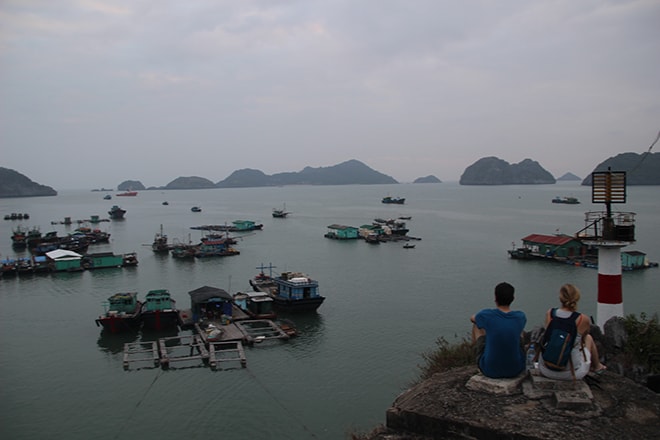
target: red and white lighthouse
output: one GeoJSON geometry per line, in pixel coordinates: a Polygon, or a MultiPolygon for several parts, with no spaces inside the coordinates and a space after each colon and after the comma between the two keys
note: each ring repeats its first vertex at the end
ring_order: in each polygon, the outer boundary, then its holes
{"type": "Polygon", "coordinates": [[[593,228],[593,233],[585,242],[598,248],[598,287],[597,316],[596,323],[602,330],[609,319],[616,316],[624,317],[622,286],[622,272],[621,249],[635,241],[634,234],[634,218],[635,214],[630,212],[612,214],[611,203],[626,203],[626,172],[612,172],[609,168],[607,172],[592,172],[592,203],[605,203],[607,211],[587,213],[587,229],[593,228]]]}

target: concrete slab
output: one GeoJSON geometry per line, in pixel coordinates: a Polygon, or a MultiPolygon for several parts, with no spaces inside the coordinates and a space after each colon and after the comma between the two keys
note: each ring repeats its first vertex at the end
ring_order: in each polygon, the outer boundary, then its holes
{"type": "Polygon", "coordinates": [[[591,392],[587,393],[583,391],[555,391],[554,396],[555,407],[558,409],[567,409],[579,411],[580,410],[588,410],[592,409],[593,403],[593,396],[590,396],[591,392]]]}
{"type": "Polygon", "coordinates": [[[496,395],[511,395],[521,393],[521,388],[520,386],[527,376],[527,371],[519,376],[512,378],[502,378],[496,379],[487,377],[480,373],[472,376],[467,382],[466,386],[469,390],[485,392],[496,395]]]}

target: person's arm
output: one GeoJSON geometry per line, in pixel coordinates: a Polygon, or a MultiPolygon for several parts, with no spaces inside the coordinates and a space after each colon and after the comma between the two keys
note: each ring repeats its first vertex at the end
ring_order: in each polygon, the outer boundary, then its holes
{"type": "Polygon", "coordinates": [[[578,333],[584,337],[587,333],[589,333],[591,327],[590,318],[585,314],[581,314],[580,321],[578,325],[578,333]]]}
{"type": "Polygon", "coordinates": [[[548,309],[546,313],[545,319],[544,328],[547,328],[549,323],[550,323],[551,319],[551,309],[548,309]]]}

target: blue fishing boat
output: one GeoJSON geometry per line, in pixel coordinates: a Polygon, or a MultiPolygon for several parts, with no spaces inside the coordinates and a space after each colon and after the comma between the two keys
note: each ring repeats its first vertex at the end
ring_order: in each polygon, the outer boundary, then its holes
{"type": "MultiPolygon", "coordinates": [[[[283,272],[278,276],[267,275],[263,272],[264,266],[260,266],[261,272],[249,282],[255,291],[268,294],[273,300],[273,304],[274,308],[291,312],[310,311],[316,311],[324,301],[325,297],[319,294],[319,282],[300,272],[283,272]]],[[[271,273],[274,266],[270,265],[271,273]]]]}

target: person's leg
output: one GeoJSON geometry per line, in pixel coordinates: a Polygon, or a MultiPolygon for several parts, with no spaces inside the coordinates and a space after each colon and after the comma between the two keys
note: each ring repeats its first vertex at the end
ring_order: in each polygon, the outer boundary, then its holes
{"type": "Polygon", "coordinates": [[[606,366],[600,362],[598,351],[595,342],[590,334],[587,334],[584,338],[584,344],[586,349],[590,351],[591,357],[591,369],[596,372],[598,372],[606,369],[606,366]]]}

